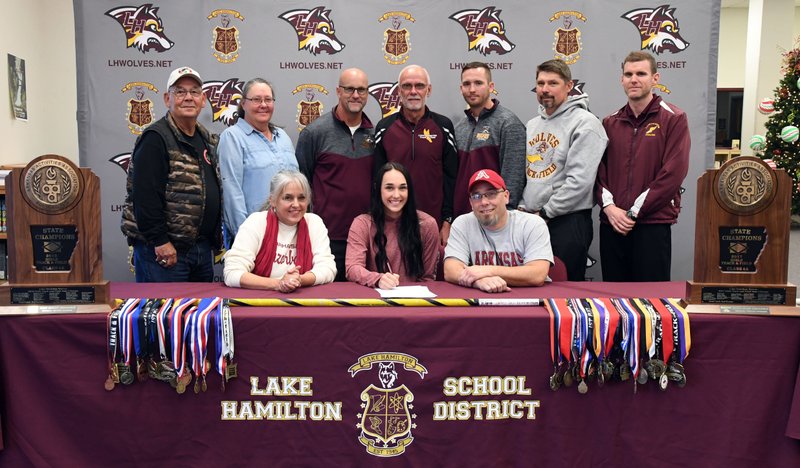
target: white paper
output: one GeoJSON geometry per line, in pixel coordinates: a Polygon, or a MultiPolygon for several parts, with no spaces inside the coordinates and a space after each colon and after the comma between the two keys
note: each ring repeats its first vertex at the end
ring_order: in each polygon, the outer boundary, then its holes
{"type": "Polygon", "coordinates": [[[393,289],[387,289],[375,288],[381,295],[382,298],[433,298],[437,295],[430,291],[427,286],[399,286],[393,289]]]}

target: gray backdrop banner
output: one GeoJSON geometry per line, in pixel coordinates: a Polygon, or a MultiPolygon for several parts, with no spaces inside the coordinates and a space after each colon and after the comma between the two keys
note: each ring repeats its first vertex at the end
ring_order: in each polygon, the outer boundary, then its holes
{"type": "MultiPolygon", "coordinates": [[[[535,115],[538,106],[534,92],[536,64],[557,57],[570,63],[576,88],[589,96],[591,109],[600,119],[624,105],[626,99],[620,85],[622,59],[632,50],[646,49],[656,56],[661,76],[659,94],[688,113],[693,145],[689,173],[684,183],[683,210],[673,232],[673,279],[688,279],[692,276],[697,177],[713,163],[715,95],[720,1],[675,0],[668,3],[626,0],[457,2],[334,0],[323,2],[240,0],[236,1],[174,0],[146,3],[75,0],[80,164],[92,168],[102,180],[103,253],[106,278],[116,281],[132,281],[126,240],[118,228],[125,195],[126,167],[136,138],[147,124],[162,117],[166,111],[163,96],[169,71],[183,65],[195,68],[205,80],[204,91],[208,100],[199,121],[217,134],[230,125],[243,82],[258,76],[272,82],[276,101],[273,123],[285,128],[294,142],[303,126],[335,105],[337,77],[343,68],[358,67],[368,72],[371,98],[365,110],[373,123],[397,109],[396,80],[403,66],[416,63],[428,69],[433,87],[428,107],[457,121],[462,118],[465,105],[459,90],[460,68],[470,61],[486,61],[492,69],[497,98],[526,122],[535,115]]],[[[586,275],[600,281],[600,269],[596,264],[586,275]]],[[[597,233],[590,254],[599,259],[597,233]]]]}

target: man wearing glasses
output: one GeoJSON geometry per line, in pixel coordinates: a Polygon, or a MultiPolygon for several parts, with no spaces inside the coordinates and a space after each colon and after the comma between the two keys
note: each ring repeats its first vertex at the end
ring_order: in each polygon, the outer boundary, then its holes
{"type": "Polygon", "coordinates": [[[133,260],[137,282],[209,282],[213,280],[213,250],[221,248],[221,194],[217,168],[216,148],[218,139],[196,121],[205,104],[201,78],[196,71],[188,67],[180,67],[170,74],[163,100],[168,109],[166,116],[147,127],[136,142],[128,170],[126,203],[123,211],[121,228],[133,250],[133,260]]]}
{"type": "Polygon", "coordinates": [[[453,124],[446,116],[430,111],[426,105],[426,101],[431,92],[430,78],[426,69],[417,65],[409,65],[399,73],[398,84],[401,104],[400,111],[378,121],[375,132],[375,168],[380,168],[388,161],[400,163],[408,169],[414,185],[416,206],[437,220],[440,230],[440,238],[445,245],[453,218],[453,194],[458,167],[458,161],[453,124]]]}
{"type": "Polygon", "coordinates": [[[445,250],[444,275],[446,281],[468,287],[472,287],[487,292],[508,292],[511,286],[540,286],[544,284],[553,258],[547,226],[542,219],[529,213],[506,209],[510,196],[504,180],[492,169],[483,169],[473,173],[468,186],[468,199],[473,211],[456,218],[452,226],[448,243],[445,250]]]}
{"type": "Polygon", "coordinates": [[[373,124],[363,112],[368,100],[368,80],[365,72],[356,68],[350,68],[341,73],[336,91],[339,102],[332,111],[318,118],[299,133],[295,152],[301,172],[308,178],[312,188],[313,212],[322,218],[327,228],[337,269],[336,281],[345,281],[345,252],[350,225],[355,217],[368,211],[370,200],[370,187],[373,173],[374,151],[373,124]]]}

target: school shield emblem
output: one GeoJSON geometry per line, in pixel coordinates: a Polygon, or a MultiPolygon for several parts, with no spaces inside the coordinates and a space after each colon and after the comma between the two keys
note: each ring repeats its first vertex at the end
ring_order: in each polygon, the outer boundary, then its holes
{"type": "Polygon", "coordinates": [[[385,457],[400,455],[413,440],[411,433],[412,419],[409,409],[414,396],[405,385],[388,389],[382,389],[370,384],[361,394],[361,399],[365,405],[361,418],[361,433],[359,440],[367,449],[370,454],[385,457]]]}
{"type": "Polygon", "coordinates": [[[223,63],[227,63],[235,61],[238,57],[239,43],[239,33],[236,27],[225,28],[221,27],[216,27],[213,32],[213,39],[214,55],[217,60],[223,63]]]}
{"type": "Polygon", "coordinates": [[[149,99],[143,100],[130,99],[128,102],[128,110],[127,114],[128,127],[133,134],[141,134],[145,127],[153,121],[153,104],[149,99]]]}
{"type": "Polygon", "coordinates": [[[310,102],[306,101],[302,101],[298,103],[298,122],[303,128],[311,123],[321,115],[322,111],[322,103],[319,101],[314,101],[310,102]]]}

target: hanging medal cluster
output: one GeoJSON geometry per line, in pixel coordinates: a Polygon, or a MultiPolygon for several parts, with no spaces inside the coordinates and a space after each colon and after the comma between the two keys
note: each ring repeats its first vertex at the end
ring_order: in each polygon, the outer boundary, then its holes
{"type": "Polygon", "coordinates": [[[589,382],[595,381],[599,387],[610,381],[633,381],[634,394],[638,386],[654,380],[661,390],[667,390],[670,381],[683,388],[687,381],[683,363],[691,349],[691,335],[688,315],[675,299],[653,298],[587,298],[581,299],[546,299],[545,304],[550,316],[550,348],[554,371],[550,379],[550,388],[555,391],[562,386],[569,387],[577,383],[578,391],[583,394],[589,390],[589,382]]]}
{"type": "Polygon", "coordinates": [[[206,377],[213,365],[221,377],[221,387],[224,392],[225,382],[237,377],[237,367],[234,361],[234,334],[228,299],[214,298],[157,299],[129,298],[107,316],[107,357],[109,374],[105,382],[105,389],[111,391],[118,384],[129,385],[136,381],[143,382],[149,379],[166,382],[180,394],[184,393],[194,378],[194,393],[207,391],[206,377]],[[213,364],[209,357],[209,342],[213,342],[213,364]]]}

